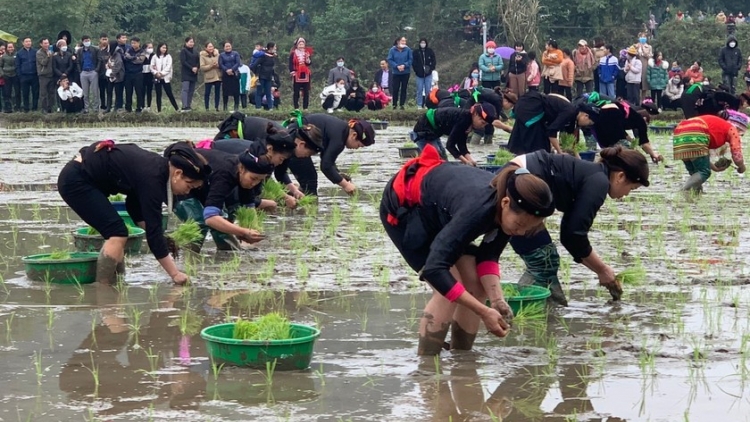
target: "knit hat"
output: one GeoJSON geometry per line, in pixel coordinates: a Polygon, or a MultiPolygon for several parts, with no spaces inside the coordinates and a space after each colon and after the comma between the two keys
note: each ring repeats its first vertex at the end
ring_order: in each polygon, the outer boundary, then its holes
{"type": "Polygon", "coordinates": [[[353,119],[349,121],[349,127],[355,131],[358,139],[363,145],[368,146],[373,145],[375,141],[375,133],[374,129],[371,124],[367,121],[363,119],[353,119]]]}
{"type": "Polygon", "coordinates": [[[748,123],[750,122],[750,118],[746,114],[733,110],[727,110],[729,124],[730,123],[735,126],[742,135],[747,131],[748,123]]]}
{"type": "Polygon", "coordinates": [[[581,39],[580,41],[579,39],[578,45],[588,46],[587,45],[587,41],[583,39],[581,39]]]}
{"type": "Polygon", "coordinates": [[[633,46],[631,46],[626,50],[627,54],[633,55],[637,55],[638,54],[637,49],[633,46]]]}
{"type": "Polygon", "coordinates": [[[496,48],[496,43],[493,41],[489,41],[485,44],[485,48],[496,48]]]}

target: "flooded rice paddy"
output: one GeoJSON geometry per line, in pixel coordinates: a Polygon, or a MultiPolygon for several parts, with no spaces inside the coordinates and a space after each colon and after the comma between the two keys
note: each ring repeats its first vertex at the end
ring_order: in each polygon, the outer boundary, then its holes
{"type": "MultiPolygon", "coordinates": [[[[0,195],[0,369],[0,421],[118,420],[255,421],[750,421],[750,277],[748,257],[750,234],[745,228],[750,212],[750,187],[745,177],[730,171],[712,176],[703,196],[691,204],[676,192],[686,175],[680,163],[652,167],[652,185],[621,201],[608,200],[598,216],[591,235],[595,249],[618,271],[642,265],[648,274],[639,284],[627,286],[622,303],[610,304],[595,276],[562,251],[561,278],[571,300],[568,308],[551,310],[545,319],[518,321],[505,340],[480,333],[474,352],[446,352],[438,359],[416,357],[416,328],[429,291],[406,266],[381,229],[376,207],[383,185],[401,164],[396,148],[406,141],[407,127],[379,131],[376,146],[342,154],[338,167],[351,172],[361,194],[349,199],[323,179],[318,213],[278,212],[264,223],[268,238],[255,247],[236,254],[216,251],[212,241],[207,242],[200,256],[178,263],[194,277],[188,288],[174,287],[150,254],[129,256],[126,283],[116,287],[95,285],[50,285],[25,279],[21,256],[73,247],[71,232],[83,224],[53,190],[58,172],[80,147],[104,138],[133,142],[158,152],[174,140],[211,138],[213,129],[117,128],[113,129],[0,130],[0,173],[4,188],[0,195]],[[199,329],[240,316],[254,316],[274,310],[284,311],[293,321],[316,325],[322,330],[309,370],[272,373],[212,365],[199,329]]],[[[515,281],[523,269],[510,247],[501,259],[504,281],[515,281]]],[[[656,136],[655,145],[663,155],[672,156],[668,137],[656,136]]],[[[474,147],[476,159],[494,151],[495,147],[474,147]]],[[[559,214],[548,221],[554,236],[559,226],[559,214]]]]}

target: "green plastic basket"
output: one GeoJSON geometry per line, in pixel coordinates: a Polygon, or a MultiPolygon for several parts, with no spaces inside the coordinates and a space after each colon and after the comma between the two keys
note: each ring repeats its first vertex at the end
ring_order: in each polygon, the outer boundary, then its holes
{"type": "MultiPolygon", "coordinates": [[[[74,243],[77,251],[86,252],[100,252],[105,240],[100,234],[88,234],[89,227],[83,227],[73,231],[74,243]]],[[[141,253],[145,231],[140,228],[131,226],[130,231],[133,231],[129,235],[125,247],[125,252],[132,255],[141,253]]]]}
{"type": "MultiPolygon", "coordinates": [[[[130,216],[127,211],[118,211],[119,216],[122,218],[126,225],[133,227],[138,227],[130,216]]],[[[162,215],[162,222],[163,230],[167,230],[169,218],[169,214],[165,212],[162,215]]]]}
{"type": "Polygon", "coordinates": [[[291,338],[284,340],[258,341],[233,339],[233,335],[235,323],[225,323],[206,327],[201,332],[201,337],[206,341],[208,354],[214,362],[265,370],[267,362],[273,363],[276,359],[276,370],[286,370],[305,369],[309,367],[312,357],[314,344],[321,331],[311,326],[297,324],[291,324],[291,338]]]}
{"type": "Polygon", "coordinates": [[[76,284],[74,283],[86,284],[93,283],[96,278],[96,271],[97,261],[99,254],[98,252],[72,252],[70,258],[61,260],[47,258],[52,254],[40,254],[27,256],[22,259],[27,276],[30,280],[63,284],[76,284]]]}
{"type": "MultiPolygon", "coordinates": [[[[545,306],[547,298],[551,296],[550,290],[539,286],[531,285],[519,289],[519,296],[505,297],[506,301],[511,308],[514,314],[516,314],[522,309],[531,306],[545,306]]],[[[500,283],[503,285],[511,285],[518,288],[518,283],[500,283]]]]}

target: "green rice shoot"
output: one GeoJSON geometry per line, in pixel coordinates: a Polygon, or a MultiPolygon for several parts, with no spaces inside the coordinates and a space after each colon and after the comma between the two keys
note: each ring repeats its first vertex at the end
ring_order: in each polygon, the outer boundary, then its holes
{"type": "Polygon", "coordinates": [[[646,276],[646,270],[641,266],[631,268],[623,271],[616,275],[615,278],[617,281],[624,285],[634,285],[641,284],[644,280],[646,276]]]}
{"type": "Polygon", "coordinates": [[[511,298],[516,298],[520,296],[520,292],[516,284],[502,284],[502,288],[504,297],[506,301],[511,298]]]}
{"type": "Polygon", "coordinates": [[[121,194],[117,194],[115,195],[110,195],[109,197],[109,201],[112,202],[124,202],[126,198],[125,195],[121,194]]]}
{"type": "Polygon", "coordinates": [[[360,174],[361,166],[359,163],[353,163],[353,164],[349,166],[349,167],[345,173],[351,176],[352,175],[356,175],[360,174]]]}
{"type": "Polygon", "coordinates": [[[272,340],[285,340],[291,338],[291,325],[288,319],[277,313],[270,313],[253,321],[249,321],[240,319],[235,323],[233,339],[244,340],[267,341],[272,340]]]}
{"type": "Polygon", "coordinates": [[[492,165],[501,165],[501,166],[506,164],[510,161],[515,158],[515,154],[506,149],[502,148],[497,151],[497,152],[493,161],[492,165]]]}
{"type": "Polygon", "coordinates": [[[262,188],[262,199],[270,200],[275,202],[280,205],[283,205],[285,198],[287,194],[285,187],[279,182],[271,178],[269,178],[264,181],[262,188]]]}
{"type": "Polygon", "coordinates": [[[561,149],[565,152],[582,152],[588,150],[584,142],[580,142],[576,140],[576,135],[572,134],[561,132],[559,136],[559,140],[561,149]]]}
{"type": "Polygon", "coordinates": [[[306,210],[311,209],[317,207],[318,203],[318,197],[314,195],[307,195],[297,200],[297,206],[301,208],[306,210]]]}
{"type": "Polygon", "coordinates": [[[71,253],[67,251],[64,251],[58,250],[51,253],[46,257],[43,259],[54,260],[67,260],[71,259],[71,253]]]}
{"type": "Polygon", "coordinates": [[[263,222],[264,222],[267,214],[263,211],[255,208],[241,207],[236,211],[236,224],[243,228],[262,231],[263,222]]]}
{"type": "Polygon", "coordinates": [[[189,219],[181,224],[169,235],[177,247],[181,248],[186,247],[192,244],[199,243],[203,238],[203,234],[199,225],[195,220],[189,219]]]}
{"type": "Polygon", "coordinates": [[[417,144],[413,142],[407,142],[403,144],[402,148],[418,148],[417,144]]]}

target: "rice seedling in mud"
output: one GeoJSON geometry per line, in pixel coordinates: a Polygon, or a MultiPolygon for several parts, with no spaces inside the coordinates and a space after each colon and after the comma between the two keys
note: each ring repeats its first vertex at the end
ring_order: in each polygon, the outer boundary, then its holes
{"type": "Polygon", "coordinates": [[[96,398],[98,397],[100,384],[99,373],[99,366],[95,363],[93,354],[94,353],[90,352],[91,368],[84,366],[91,374],[93,379],[94,385],[93,397],[96,398]]]}
{"type": "Polygon", "coordinates": [[[11,312],[8,317],[5,321],[5,326],[6,330],[5,334],[6,344],[10,345],[12,342],[12,329],[13,321],[15,317],[15,312],[11,312]]]}
{"type": "Polygon", "coordinates": [[[189,219],[181,224],[171,233],[167,236],[169,244],[173,257],[178,258],[180,249],[187,248],[193,244],[197,244],[203,240],[203,234],[199,225],[196,221],[189,219]]]}
{"type": "Polygon", "coordinates": [[[303,210],[307,213],[305,214],[313,215],[317,215],[318,203],[319,200],[317,196],[313,195],[307,195],[297,200],[297,207],[303,210]]]}
{"type": "Polygon", "coordinates": [[[262,191],[261,198],[275,202],[277,205],[282,206],[285,204],[285,199],[287,195],[286,187],[276,180],[272,178],[267,178],[263,183],[262,187],[262,191]]]}
{"type": "Polygon", "coordinates": [[[640,265],[638,265],[622,271],[615,276],[615,280],[619,282],[624,285],[637,285],[642,284],[645,280],[647,273],[644,267],[640,265]]]}
{"type": "Polygon", "coordinates": [[[285,340],[291,338],[291,325],[288,319],[277,313],[269,313],[253,321],[249,321],[240,319],[236,322],[233,334],[233,338],[241,340],[260,340],[264,341],[271,340],[285,340]]]}
{"type": "Polygon", "coordinates": [[[308,280],[310,276],[309,272],[309,268],[308,264],[304,261],[300,261],[297,263],[296,270],[296,275],[299,280],[308,280]]]}
{"type": "Polygon", "coordinates": [[[56,250],[52,252],[46,257],[42,259],[51,260],[67,260],[71,259],[71,253],[67,251],[60,250],[56,250]]]}
{"type": "Polygon", "coordinates": [[[313,372],[315,376],[319,379],[321,387],[324,387],[326,384],[325,380],[323,362],[319,362],[319,368],[317,369],[313,372]]]}
{"type": "Polygon", "coordinates": [[[152,382],[157,382],[159,378],[158,369],[159,371],[159,361],[160,357],[158,353],[154,353],[151,347],[149,347],[148,350],[143,350],[146,356],[149,363],[149,370],[143,369],[138,369],[138,372],[142,372],[150,377],[152,382]]]}
{"type": "Polygon", "coordinates": [[[44,377],[44,373],[50,370],[53,365],[51,365],[45,368],[42,362],[42,351],[35,351],[33,355],[33,364],[36,374],[37,381],[37,385],[42,385],[42,378],[44,377]]]}
{"type": "Polygon", "coordinates": [[[131,334],[134,338],[134,348],[140,348],[139,341],[139,337],[142,326],[141,318],[144,312],[134,307],[130,307],[127,312],[129,323],[126,325],[131,329],[131,334]]]}
{"type": "Polygon", "coordinates": [[[236,224],[241,227],[262,232],[263,224],[266,219],[266,213],[263,211],[255,208],[241,207],[236,211],[236,224]]]}

